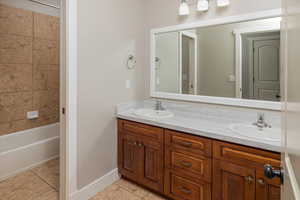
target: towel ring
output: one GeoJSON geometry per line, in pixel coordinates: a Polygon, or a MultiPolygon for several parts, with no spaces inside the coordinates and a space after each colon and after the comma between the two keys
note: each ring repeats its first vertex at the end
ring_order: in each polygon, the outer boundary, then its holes
{"type": "Polygon", "coordinates": [[[136,63],[136,59],[135,59],[134,55],[129,55],[128,59],[127,60],[127,68],[130,69],[130,70],[135,68],[136,63]]]}

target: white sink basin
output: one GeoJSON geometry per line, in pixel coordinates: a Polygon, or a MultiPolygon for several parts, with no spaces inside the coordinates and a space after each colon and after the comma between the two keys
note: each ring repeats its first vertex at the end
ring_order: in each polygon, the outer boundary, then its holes
{"type": "Polygon", "coordinates": [[[229,128],[237,134],[241,136],[254,139],[267,141],[278,142],[281,140],[281,130],[277,128],[267,128],[259,129],[257,126],[244,124],[231,124],[229,128]]]}
{"type": "Polygon", "coordinates": [[[161,119],[170,118],[174,116],[175,115],[171,112],[166,110],[162,111],[157,111],[153,109],[138,109],[134,111],[134,113],[136,116],[150,118],[157,119],[161,119]]]}

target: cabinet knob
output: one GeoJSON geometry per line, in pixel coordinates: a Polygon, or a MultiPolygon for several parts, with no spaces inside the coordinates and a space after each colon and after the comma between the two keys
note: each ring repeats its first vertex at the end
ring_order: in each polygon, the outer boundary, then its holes
{"type": "Polygon", "coordinates": [[[137,146],[137,142],[136,141],[133,143],[136,147],[137,146]]]}
{"type": "Polygon", "coordinates": [[[258,181],[257,182],[261,185],[265,185],[265,181],[262,179],[258,179],[258,181]]]}
{"type": "Polygon", "coordinates": [[[255,179],[251,176],[246,176],[245,179],[245,181],[249,183],[250,185],[253,181],[255,179]]]}

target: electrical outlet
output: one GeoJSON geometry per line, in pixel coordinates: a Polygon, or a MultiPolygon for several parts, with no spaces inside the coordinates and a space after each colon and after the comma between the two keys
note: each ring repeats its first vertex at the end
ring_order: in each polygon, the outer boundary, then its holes
{"type": "Polygon", "coordinates": [[[27,119],[32,120],[33,119],[37,119],[39,116],[39,111],[29,111],[31,112],[27,112],[27,119]]]}

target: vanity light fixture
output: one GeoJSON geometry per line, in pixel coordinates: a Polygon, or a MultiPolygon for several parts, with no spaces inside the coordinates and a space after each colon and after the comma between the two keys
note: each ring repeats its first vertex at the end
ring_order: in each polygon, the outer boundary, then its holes
{"type": "Polygon", "coordinates": [[[209,4],[208,0],[198,0],[197,6],[197,10],[203,12],[208,10],[209,8],[209,4]]]}
{"type": "Polygon", "coordinates": [[[230,5],[230,0],[217,0],[217,6],[220,7],[225,7],[230,5]]]}
{"type": "Polygon", "coordinates": [[[187,0],[181,0],[180,6],[179,9],[179,15],[184,16],[189,15],[190,11],[189,12],[189,7],[187,3],[187,0]]]}

